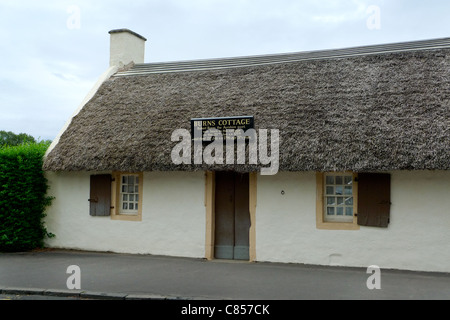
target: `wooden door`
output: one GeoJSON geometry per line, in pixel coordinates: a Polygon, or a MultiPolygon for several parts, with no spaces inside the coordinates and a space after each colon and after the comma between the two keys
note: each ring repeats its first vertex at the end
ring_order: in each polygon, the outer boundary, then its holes
{"type": "Polygon", "coordinates": [[[240,174],[232,172],[216,172],[216,179],[215,208],[215,258],[222,259],[249,260],[249,233],[250,225],[249,202],[249,174],[240,174]]]}

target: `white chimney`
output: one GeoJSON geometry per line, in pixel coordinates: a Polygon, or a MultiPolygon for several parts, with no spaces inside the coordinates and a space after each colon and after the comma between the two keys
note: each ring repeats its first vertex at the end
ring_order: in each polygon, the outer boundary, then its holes
{"type": "Polygon", "coordinates": [[[111,35],[110,40],[110,67],[115,66],[121,68],[131,63],[132,62],[136,64],[144,63],[145,53],[145,43],[147,39],[140,35],[130,30],[126,29],[115,29],[117,30],[112,30],[108,33],[111,35]]]}

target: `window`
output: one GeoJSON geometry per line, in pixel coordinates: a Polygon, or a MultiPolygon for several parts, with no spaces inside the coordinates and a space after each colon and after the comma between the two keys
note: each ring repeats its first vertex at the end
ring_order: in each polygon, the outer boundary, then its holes
{"type": "Polygon", "coordinates": [[[358,230],[357,218],[355,214],[357,210],[357,175],[352,173],[317,173],[317,205],[316,203],[317,226],[320,229],[349,230],[358,230]]]}
{"type": "Polygon", "coordinates": [[[325,174],[325,182],[324,186],[325,190],[324,213],[324,220],[327,222],[353,222],[354,210],[353,185],[353,174],[325,174]]]}
{"type": "Polygon", "coordinates": [[[112,219],[118,220],[135,221],[142,221],[142,202],[143,180],[143,173],[115,173],[114,176],[113,193],[114,199],[113,203],[115,204],[113,210],[112,219]]]}
{"type": "Polygon", "coordinates": [[[139,210],[139,175],[121,175],[120,198],[120,214],[127,214],[134,215],[138,214],[139,210]]]}
{"type": "Polygon", "coordinates": [[[316,220],[318,229],[340,230],[358,230],[361,226],[372,227],[387,228],[390,222],[390,208],[391,204],[390,191],[391,178],[390,174],[382,173],[350,173],[317,173],[316,180],[317,188],[316,211],[316,220]]]}

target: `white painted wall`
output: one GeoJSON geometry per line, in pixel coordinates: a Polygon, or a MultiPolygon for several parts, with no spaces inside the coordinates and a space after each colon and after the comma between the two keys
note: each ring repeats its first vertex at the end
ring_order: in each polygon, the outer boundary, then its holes
{"type": "Polygon", "coordinates": [[[145,44],[146,40],[135,35],[130,32],[124,31],[122,32],[115,32],[111,33],[110,40],[110,67],[116,67],[121,68],[127,65],[132,62],[136,63],[134,64],[144,63],[145,55],[145,44]]]}
{"type": "MultiPolygon", "coordinates": [[[[256,224],[256,257],[258,261],[363,267],[377,265],[382,268],[424,271],[450,272],[450,172],[392,172],[391,195],[391,222],[388,229],[362,227],[356,231],[317,230],[316,225],[316,198],[315,173],[280,173],[275,176],[258,176],[256,224]]],[[[89,217],[89,178],[91,173],[47,173],[51,188],[51,194],[56,197],[46,219],[47,230],[56,234],[56,238],[48,240],[47,244],[51,247],[58,248],[189,257],[204,258],[205,252],[206,215],[204,204],[205,186],[204,173],[144,173],[143,222],[112,221],[109,217],[89,217]]]]}
{"type": "Polygon", "coordinates": [[[204,173],[144,173],[143,190],[143,222],[114,221],[109,217],[90,217],[89,212],[89,203],[90,175],[95,173],[53,173],[47,172],[47,177],[49,181],[51,195],[55,197],[52,205],[47,211],[46,226],[48,231],[57,234],[55,238],[47,240],[47,246],[55,248],[139,254],[146,254],[203,258],[205,253],[206,216],[204,202],[204,173]]]}
{"type": "Polygon", "coordinates": [[[357,231],[345,231],[317,230],[316,225],[315,202],[316,196],[315,173],[280,173],[275,176],[258,176],[258,201],[256,217],[256,251],[258,261],[301,263],[319,265],[336,265],[362,267],[377,265],[382,268],[425,271],[450,272],[450,172],[422,172],[392,172],[391,191],[391,222],[388,229],[362,227],[357,231]],[[281,190],[285,190],[285,196],[281,195],[281,190]]]}

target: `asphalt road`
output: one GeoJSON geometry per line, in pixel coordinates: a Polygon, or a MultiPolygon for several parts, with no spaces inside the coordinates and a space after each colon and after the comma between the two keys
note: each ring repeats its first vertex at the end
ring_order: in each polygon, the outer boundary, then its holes
{"type": "Polygon", "coordinates": [[[106,294],[143,295],[164,299],[270,300],[432,300],[450,300],[450,274],[381,270],[380,278],[380,289],[369,290],[366,283],[370,276],[366,269],[352,268],[306,266],[293,264],[257,263],[242,263],[227,261],[209,261],[192,259],[116,254],[63,251],[49,251],[14,254],[0,254],[0,288],[36,288],[44,290],[68,290],[67,282],[73,274],[67,272],[69,266],[78,266],[80,271],[80,290],[106,294]]]}

